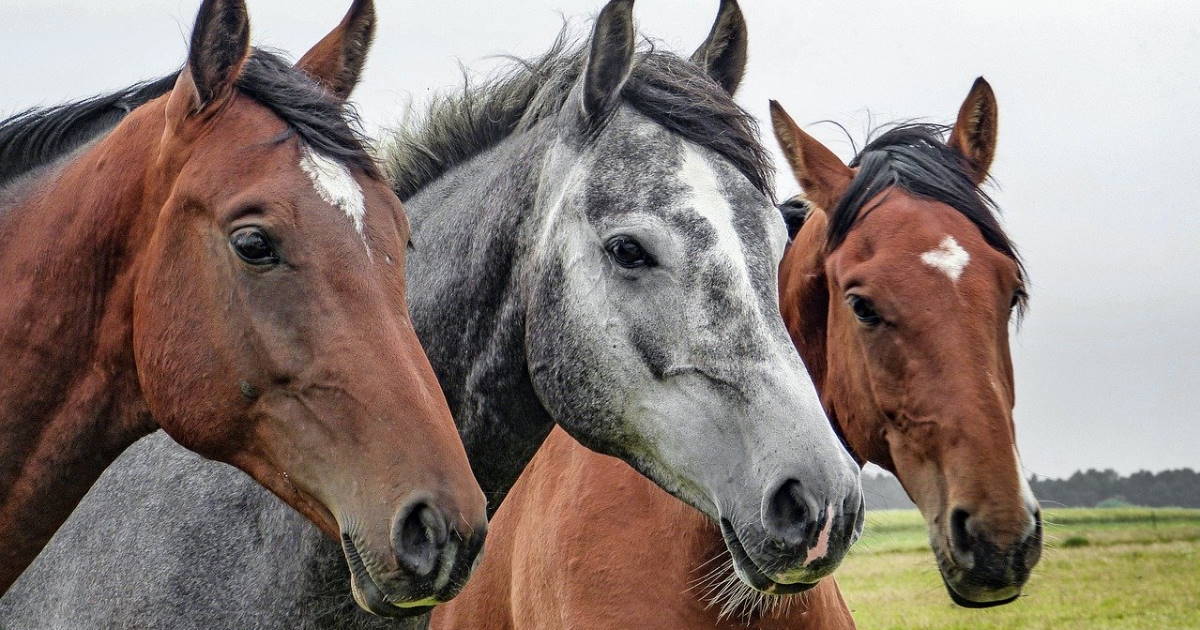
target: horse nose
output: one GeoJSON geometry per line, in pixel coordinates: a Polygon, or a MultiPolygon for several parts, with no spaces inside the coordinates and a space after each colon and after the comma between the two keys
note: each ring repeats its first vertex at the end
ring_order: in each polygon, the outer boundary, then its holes
{"type": "Polygon", "coordinates": [[[798,479],[789,478],[779,485],[766,501],[763,518],[765,530],[771,537],[789,547],[809,546],[814,548],[831,538],[849,543],[861,532],[865,515],[865,505],[860,493],[851,493],[840,501],[832,502],[817,498],[798,479]]]}
{"type": "Polygon", "coordinates": [[[429,577],[438,569],[439,561],[446,547],[449,537],[450,525],[441,511],[427,501],[417,499],[398,512],[392,527],[392,535],[393,549],[399,566],[417,577],[429,577]]]}
{"type": "Polygon", "coordinates": [[[1025,518],[1020,522],[1018,535],[1002,537],[1012,541],[1008,544],[999,544],[996,533],[988,531],[988,524],[961,505],[950,512],[949,533],[951,552],[956,563],[962,568],[999,583],[1021,582],[1040,555],[1042,532],[1041,510],[1036,506],[1026,508],[1025,518]]]}

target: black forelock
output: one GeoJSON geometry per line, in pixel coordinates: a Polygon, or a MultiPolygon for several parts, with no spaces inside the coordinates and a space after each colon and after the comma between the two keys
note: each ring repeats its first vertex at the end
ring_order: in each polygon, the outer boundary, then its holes
{"type": "Polygon", "coordinates": [[[628,104],[655,122],[689,141],[713,151],[730,162],[762,193],[773,199],[773,166],[768,152],[759,139],[757,123],[752,115],[738,105],[729,94],[695,63],[672,53],[650,50],[642,56],[622,94],[628,104]]]}
{"type": "Polygon", "coordinates": [[[997,208],[993,200],[975,184],[968,161],[943,141],[950,128],[945,126],[925,123],[905,123],[888,128],[869,142],[849,165],[859,169],[848,188],[830,214],[825,246],[831,250],[841,244],[856,223],[873,209],[867,205],[890,188],[897,187],[911,194],[943,203],[957,210],[978,228],[987,243],[1016,262],[1023,282],[1026,277],[1025,269],[1015,246],[997,220],[997,208]]]}
{"type": "MultiPolygon", "coordinates": [[[[367,151],[368,143],[359,130],[358,117],[352,107],[332,97],[309,77],[277,53],[256,48],[244,65],[237,84],[239,91],[269,109],[287,123],[288,127],[316,151],[350,166],[357,167],[376,177],[379,168],[367,151]]],[[[176,72],[158,79],[137,84],[112,93],[52,107],[28,109],[0,122],[0,187],[27,172],[54,161],[107,132],[136,108],[171,91],[180,73],[176,72]]]]}
{"type": "Polygon", "coordinates": [[[279,54],[256,48],[243,67],[237,83],[239,91],[270,110],[278,116],[315,151],[351,167],[357,167],[372,176],[378,176],[378,166],[367,150],[369,143],[361,131],[357,112],[351,105],[333,97],[309,76],[279,54]]]}
{"type": "MultiPolygon", "coordinates": [[[[461,93],[438,97],[419,121],[395,132],[384,160],[395,191],[405,200],[455,166],[479,154],[513,134],[558,115],[567,102],[584,69],[587,57],[587,47],[570,39],[563,30],[545,55],[529,60],[517,60],[504,74],[472,86],[468,80],[461,93]]],[[[764,195],[773,196],[772,171],[769,154],[759,140],[757,125],[752,116],[734,102],[733,98],[696,64],[675,54],[648,47],[636,54],[633,70],[622,91],[622,101],[659,125],[695,144],[710,149],[731,163],[764,195]]]]}

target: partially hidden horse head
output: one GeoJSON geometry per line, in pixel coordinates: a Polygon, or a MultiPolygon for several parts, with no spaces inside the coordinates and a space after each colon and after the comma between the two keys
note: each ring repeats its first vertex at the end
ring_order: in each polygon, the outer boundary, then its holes
{"type": "MultiPolygon", "coordinates": [[[[342,543],[358,604],[380,615],[419,613],[457,593],[472,565],[486,530],[485,503],[432,370],[413,330],[405,299],[405,257],[410,231],[402,206],[369,156],[345,101],[359,77],[374,31],[375,13],[370,0],[355,0],[344,21],[294,67],[274,54],[250,47],[247,9],[241,0],[204,0],[191,37],[186,67],[171,81],[157,82],[165,94],[135,108],[106,135],[12,181],[0,197],[0,267],[7,295],[0,307],[0,359],[6,385],[1,401],[0,528],[9,551],[0,554],[0,590],[12,582],[108,463],[138,437],[160,427],[186,448],[239,467],[342,543]]],[[[36,111],[14,122],[36,128],[36,111]]]]}
{"type": "MultiPolygon", "coordinates": [[[[770,195],[769,161],[751,117],[732,100],[746,63],[746,25],[735,1],[725,0],[709,37],[690,59],[657,49],[637,50],[631,0],[612,0],[601,10],[587,44],[576,49],[561,38],[555,48],[509,75],[440,102],[419,128],[398,135],[389,169],[400,197],[416,208],[439,207],[433,219],[418,218],[418,236],[428,240],[432,223],[470,221],[468,230],[436,232],[438,242],[418,241],[417,249],[453,245],[479,257],[461,264],[490,276],[475,293],[506,286],[500,312],[519,328],[519,352],[541,410],[589,448],[622,458],[670,493],[699,509],[719,525],[742,579],[763,591],[790,592],[807,588],[832,571],[862,528],[862,501],[856,468],[830,428],[803,364],[791,344],[778,312],[777,266],[787,239],[770,195]],[[483,205],[464,219],[462,203],[483,205]]],[[[504,473],[497,491],[506,491],[533,451],[526,449],[504,473]]],[[[422,288],[456,300],[461,284],[437,279],[422,288]]],[[[444,384],[477,378],[449,364],[438,368],[444,384]]],[[[466,416],[463,436],[470,446],[478,422],[466,416]]],[[[501,329],[484,318],[483,338],[494,339],[501,329]]],[[[471,454],[485,468],[503,457],[471,454]]],[[[540,426],[539,443],[552,424],[540,426]]]]}
{"type": "Polygon", "coordinates": [[[896,474],[925,517],[938,564],[951,597],[963,606],[989,606],[1016,599],[1041,553],[1042,528],[1040,508],[1021,473],[1013,423],[1014,379],[1009,346],[1009,326],[1026,302],[1026,277],[1015,247],[996,220],[991,201],[980,189],[993,159],[997,134],[997,103],[990,87],[981,77],[973,86],[947,139],[939,126],[913,124],[897,126],[869,142],[849,166],[797,126],[777,103],[771,102],[774,130],[808,203],[783,204],[782,210],[795,238],[781,267],[781,306],[796,344],[809,365],[831,418],[859,462],[871,461],[896,474]]]}

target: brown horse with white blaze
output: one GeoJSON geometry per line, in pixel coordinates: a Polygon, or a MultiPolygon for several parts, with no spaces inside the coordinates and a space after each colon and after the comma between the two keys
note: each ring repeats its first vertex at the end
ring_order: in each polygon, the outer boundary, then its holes
{"type": "Polygon", "coordinates": [[[1015,600],[1040,556],[1042,534],[1041,511],[1020,470],[1013,419],[1015,392],[1008,326],[1026,302],[1025,274],[1014,246],[997,221],[990,200],[980,190],[995,154],[999,107],[990,85],[980,77],[972,87],[944,144],[939,129],[929,125],[900,125],[870,142],[849,167],[798,127],[776,102],[771,105],[775,133],[813,208],[781,265],[781,307],[798,348],[810,366],[830,416],[858,461],[872,461],[896,475],[927,521],[931,543],[950,596],[960,605],[978,608],[1015,600]]]}
{"type": "MultiPolygon", "coordinates": [[[[871,460],[896,474],[926,517],[936,558],[951,597],[964,607],[1003,604],[1017,597],[1041,551],[1041,511],[1020,474],[1013,429],[1014,380],[1008,345],[1009,320],[1025,301],[1024,273],[1013,245],[995,219],[987,197],[979,191],[995,152],[997,107],[991,88],[980,78],[973,87],[946,142],[940,128],[928,125],[901,125],[872,140],[849,167],[803,131],[773,102],[774,130],[809,202],[782,206],[793,240],[780,266],[781,309],[791,335],[817,385],[832,421],[860,463],[871,460]]],[[[549,437],[492,521],[493,547],[461,598],[434,613],[434,629],[473,627],[472,619],[494,629],[541,628],[854,628],[854,623],[834,581],[827,579],[803,594],[776,597],[753,590],[729,569],[718,529],[704,516],[673,499],[619,461],[589,451],[558,430],[549,437]]]]}
{"type": "MultiPolygon", "coordinates": [[[[36,168],[0,189],[0,380],[0,593],[13,583],[108,464],[132,442],[160,427],[184,446],[244,470],[343,544],[357,602],[378,615],[409,615],[454,595],[470,570],[486,530],[485,507],[438,383],[413,330],[405,301],[405,254],[410,232],[402,205],[376,170],[344,102],[359,76],[374,31],[375,13],[370,0],[355,0],[344,21],[294,67],[273,54],[250,48],[248,11],[241,0],[204,0],[198,15],[186,63],[169,92],[133,111],[109,133],[52,164],[36,168]]],[[[37,111],[3,122],[37,128],[37,111]]]]}

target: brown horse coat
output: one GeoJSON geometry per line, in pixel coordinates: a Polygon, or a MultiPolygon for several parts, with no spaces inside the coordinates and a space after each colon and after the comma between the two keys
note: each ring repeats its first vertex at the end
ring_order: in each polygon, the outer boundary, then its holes
{"type": "Polygon", "coordinates": [[[378,614],[401,614],[454,595],[469,571],[486,529],[484,503],[435,376],[413,330],[406,306],[404,266],[409,227],[400,202],[379,174],[341,100],[355,85],[373,32],[374,12],[370,1],[356,0],[344,21],[295,67],[275,55],[250,48],[247,9],[240,0],[204,0],[193,32],[187,65],[166,94],[134,110],[105,136],[8,186],[0,196],[0,382],[0,594],[19,576],[100,474],[129,443],[159,428],[190,450],[238,466],[342,543],[352,571],[356,601],[378,614]]]}
{"type": "Polygon", "coordinates": [[[494,517],[485,559],[460,597],[434,610],[431,628],[497,630],[537,629],[588,630],[635,628],[649,630],[708,628],[734,630],[750,627],[772,630],[836,630],[856,627],[832,577],[788,602],[779,615],[757,616],[749,627],[739,617],[717,618],[722,604],[711,606],[701,595],[724,580],[728,559],[719,531],[706,516],[669,495],[618,459],[589,451],[557,427],[544,443],[494,517]],[[721,570],[721,578],[710,585],[704,579],[711,569],[721,570]]]}

